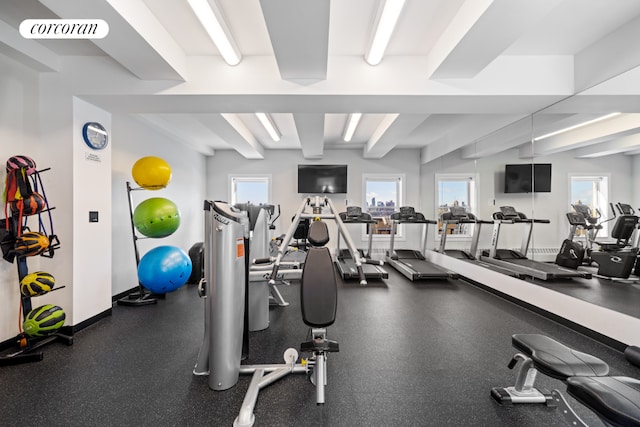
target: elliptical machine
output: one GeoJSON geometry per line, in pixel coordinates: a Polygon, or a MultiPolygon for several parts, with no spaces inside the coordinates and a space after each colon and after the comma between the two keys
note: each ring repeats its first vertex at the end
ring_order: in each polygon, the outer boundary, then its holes
{"type": "Polygon", "coordinates": [[[589,206],[580,203],[571,205],[574,210],[573,212],[568,212],[566,216],[571,227],[568,237],[563,242],[555,261],[560,266],[577,269],[581,265],[591,265],[593,261],[591,255],[593,243],[596,239],[598,234],[603,228],[602,224],[613,219],[611,218],[601,222],[598,222],[602,216],[600,211],[596,207],[594,215],[589,206]],[[584,236],[584,242],[576,241],[576,236],[580,234],[584,236]]]}
{"type": "Polygon", "coordinates": [[[591,257],[591,253],[593,248],[593,242],[596,241],[598,234],[603,228],[603,223],[610,221],[616,217],[599,222],[602,216],[602,215],[598,208],[594,208],[595,213],[594,215],[588,205],[580,204],[572,204],[572,208],[576,211],[575,212],[583,217],[583,223],[578,226],[574,225],[569,217],[570,213],[567,214],[571,227],[569,239],[572,240],[576,233],[581,227],[584,232],[584,239],[585,237],[583,264],[591,265],[593,261],[591,257]]]}

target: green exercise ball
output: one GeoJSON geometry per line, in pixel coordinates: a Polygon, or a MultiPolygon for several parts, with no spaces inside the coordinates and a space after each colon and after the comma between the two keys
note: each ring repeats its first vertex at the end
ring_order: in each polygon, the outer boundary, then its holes
{"type": "Polygon", "coordinates": [[[161,238],[166,237],[174,233],[178,228],[180,224],[180,212],[175,203],[165,198],[157,197],[150,198],[142,202],[135,208],[133,216],[133,221],[136,228],[142,235],[152,238],[161,238]]]}

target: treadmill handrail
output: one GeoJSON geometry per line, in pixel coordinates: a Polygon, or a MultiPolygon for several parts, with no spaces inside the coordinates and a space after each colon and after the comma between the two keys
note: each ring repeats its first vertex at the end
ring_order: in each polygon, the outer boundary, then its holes
{"type": "Polygon", "coordinates": [[[452,219],[442,220],[443,225],[444,224],[474,224],[480,222],[480,221],[469,218],[463,218],[459,219],[452,219]]]}
{"type": "Polygon", "coordinates": [[[550,220],[546,219],[542,219],[520,218],[506,218],[504,219],[496,219],[492,221],[494,222],[498,221],[501,223],[505,224],[526,223],[542,223],[547,224],[551,222],[550,220]]]}
{"type": "Polygon", "coordinates": [[[413,223],[432,224],[437,224],[437,221],[428,219],[422,220],[415,220],[397,219],[393,219],[392,222],[394,222],[398,224],[413,223]]]}
{"type": "Polygon", "coordinates": [[[359,223],[366,224],[373,223],[377,223],[377,221],[372,219],[371,220],[359,219],[354,220],[350,219],[342,219],[342,222],[346,224],[349,223],[359,223]]]}

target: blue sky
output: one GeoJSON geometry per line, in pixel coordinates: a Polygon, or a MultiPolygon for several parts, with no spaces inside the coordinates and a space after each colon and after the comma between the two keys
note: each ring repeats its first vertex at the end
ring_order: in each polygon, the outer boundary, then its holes
{"type": "Polygon", "coordinates": [[[366,202],[368,206],[371,202],[372,198],[376,198],[376,203],[381,201],[384,202],[392,200],[395,201],[397,200],[397,183],[394,181],[380,181],[376,182],[368,182],[367,187],[366,202]]]}
{"type": "Polygon", "coordinates": [[[268,199],[268,187],[266,182],[259,182],[246,181],[237,183],[236,191],[237,203],[245,203],[249,202],[255,205],[262,203],[266,204],[270,202],[268,199]]]}

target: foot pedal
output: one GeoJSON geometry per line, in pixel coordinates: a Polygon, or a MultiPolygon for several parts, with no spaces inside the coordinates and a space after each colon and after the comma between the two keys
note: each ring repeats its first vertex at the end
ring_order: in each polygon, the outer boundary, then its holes
{"type": "Polygon", "coordinates": [[[503,388],[492,388],[491,391],[491,397],[495,400],[501,405],[509,406],[513,405],[513,400],[512,402],[511,395],[503,388]]]}
{"type": "Polygon", "coordinates": [[[556,407],[556,402],[552,395],[548,390],[542,389],[532,389],[526,392],[518,392],[512,387],[503,388],[501,387],[496,387],[491,389],[491,397],[501,405],[510,406],[514,404],[529,403],[543,403],[550,407],[556,407]]]}

